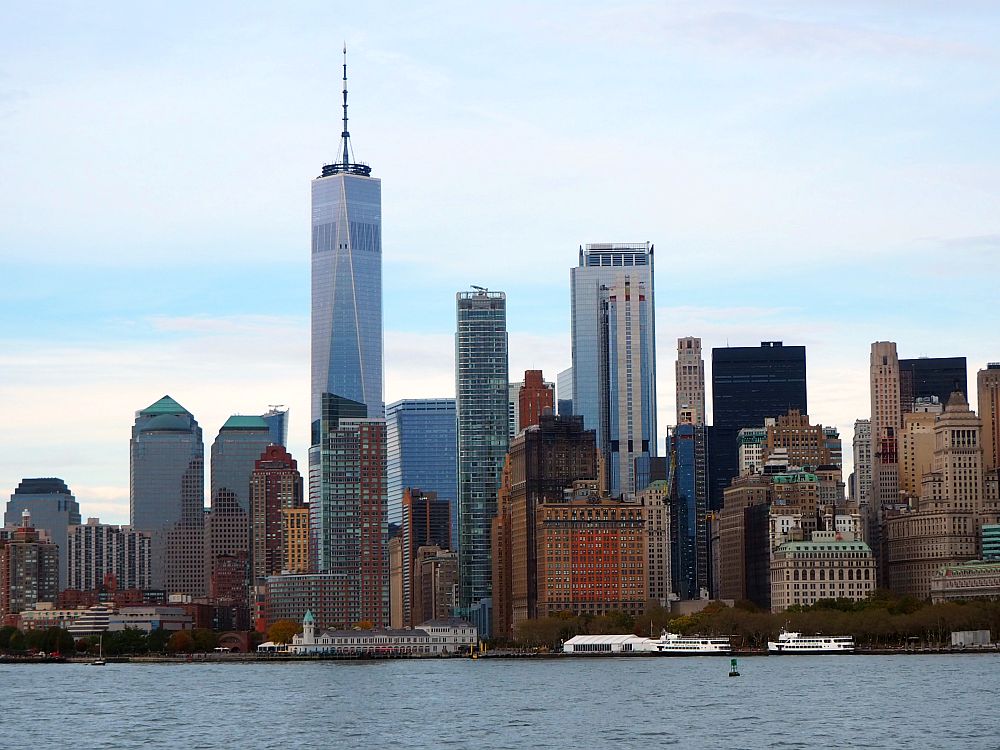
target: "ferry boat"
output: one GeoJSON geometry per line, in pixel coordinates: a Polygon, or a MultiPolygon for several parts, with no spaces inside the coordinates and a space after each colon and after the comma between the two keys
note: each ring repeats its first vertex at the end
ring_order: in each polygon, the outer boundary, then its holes
{"type": "Polygon", "coordinates": [[[659,639],[653,642],[656,647],[658,653],[669,655],[730,655],[732,650],[731,642],[729,637],[714,637],[695,635],[687,636],[663,631],[659,639]]]}
{"type": "Polygon", "coordinates": [[[855,645],[852,636],[805,635],[795,632],[788,632],[783,629],[780,633],[777,641],[768,641],[768,654],[823,654],[854,653],[855,645]]]}

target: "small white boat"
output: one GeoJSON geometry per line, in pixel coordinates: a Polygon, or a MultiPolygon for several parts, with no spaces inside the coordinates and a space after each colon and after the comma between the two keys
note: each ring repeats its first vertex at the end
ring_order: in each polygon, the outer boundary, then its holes
{"type": "Polygon", "coordinates": [[[695,635],[687,636],[663,631],[659,639],[653,642],[658,653],[670,655],[729,655],[732,651],[730,637],[718,637],[695,635]]]}
{"type": "Polygon", "coordinates": [[[90,662],[90,665],[95,666],[106,666],[106,661],[103,657],[103,634],[99,640],[99,652],[98,656],[94,661],[90,662]]]}
{"type": "Polygon", "coordinates": [[[783,629],[780,633],[777,641],[768,641],[768,653],[773,654],[823,654],[854,653],[855,645],[852,636],[803,635],[797,632],[788,632],[783,629]]]}

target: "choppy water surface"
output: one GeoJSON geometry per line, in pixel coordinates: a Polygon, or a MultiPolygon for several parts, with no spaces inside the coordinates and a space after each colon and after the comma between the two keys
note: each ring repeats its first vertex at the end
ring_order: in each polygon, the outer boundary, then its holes
{"type": "Polygon", "coordinates": [[[7,747],[130,748],[134,747],[291,749],[300,748],[541,748],[583,750],[590,748],[827,748],[1000,748],[1000,655],[979,656],[765,657],[740,660],[741,678],[730,678],[725,658],[431,661],[202,664],[0,666],[0,745],[7,747]]]}

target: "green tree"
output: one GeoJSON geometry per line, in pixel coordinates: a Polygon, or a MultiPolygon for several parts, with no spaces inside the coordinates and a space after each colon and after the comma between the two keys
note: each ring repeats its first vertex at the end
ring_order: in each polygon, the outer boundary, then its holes
{"type": "Polygon", "coordinates": [[[10,642],[13,635],[18,632],[18,629],[12,626],[5,626],[0,629],[0,652],[10,648],[10,642]]]}
{"type": "Polygon", "coordinates": [[[161,628],[152,631],[147,638],[147,651],[155,653],[165,653],[168,641],[171,635],[170,631],[161,628]]]}
{"type": "Polygon", "coordinates": [[[302,628],[300,624],[288,619],[283,619],[275,622],[271,625],[267,632],[267,637],[269,641],[278,644],[289,644],[292,640],[293,636],[302,632],[302,628]]]}
{"type": "Polygon", "coordinates": [[[210,629],[202,628],[197,628],[192,631],[193,646],[195,651],[201,653],[205,653],[213,651],[218,644],[219,635],[210,629]]]}
{"type": "Polygon", "coordinates": [[[194,639],[191,633],[185,630],[175,631],[170,635],[166,645],[166,650],[172,653],[191,653],[194,648],[194,639]]]}

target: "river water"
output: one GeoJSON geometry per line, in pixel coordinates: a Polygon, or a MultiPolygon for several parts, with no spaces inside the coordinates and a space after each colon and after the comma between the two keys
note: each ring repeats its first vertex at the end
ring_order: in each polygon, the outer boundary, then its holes
{"type": "Polygon", "coordinates": [[[149,748],[319,749],[448,748],[522,748],[586,750],[590,748],[834,748],[962,748],[1000,748],[1000,655],[759,657],[740,659],[741,677],[729,678],[726,658],[597,658],[529,660],[430,660],[237,664],[0,665],[0,747],[149,748]]]}

